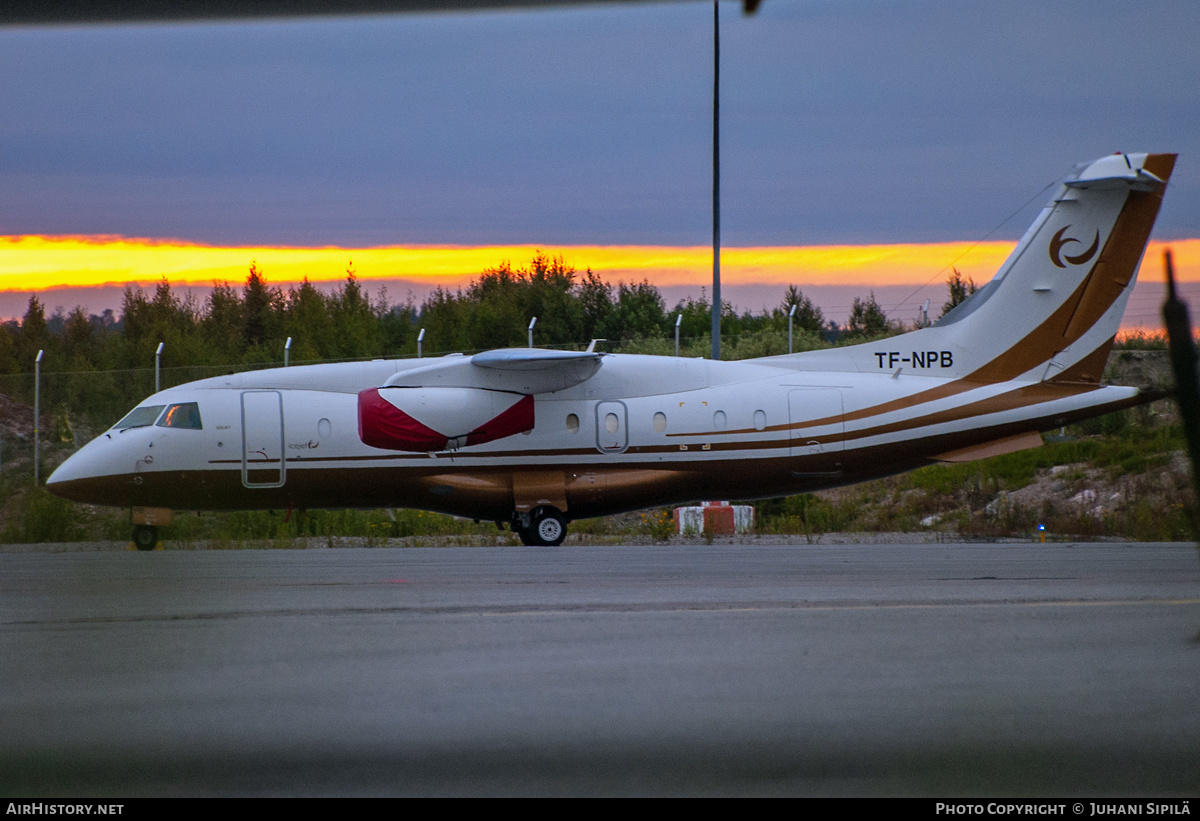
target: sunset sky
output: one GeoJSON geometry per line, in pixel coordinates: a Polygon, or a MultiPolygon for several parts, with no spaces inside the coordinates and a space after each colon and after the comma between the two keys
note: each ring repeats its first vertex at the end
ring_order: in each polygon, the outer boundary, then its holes
{"type": "MultiPolygon", "coordinates": [[[[649,279],[673,300],[707,286],[710,273],[711,5],[687,2],[521,11],[207,24],[0,29],[0,317],[20,314],[32,291],[45,291],[47,305],[110,307],[122,283],[241,281],[252,258],[273,282],[340,280],[350,259],[362,279],[388,284],[391,299],[450,284],[505,260],[522,265],[537,248],[615,280],[649,279]]],[[[749,19],[733,3],[722,8],[723,271],[739,309],[770,307],[789,283],[813,293],[835,317],[849,287],[886,294],[906,319],[926,297],[941,300],[950,264],[981,281],[990,277],[1070,166],[1118,150],[1175,151],[1181,155],[1153,237],[1173,247],[1183,276],[1200,283],[1200,4],[1193,2],[920,2],[769,0],[749,19]]],[[[1153,245],[1143,279],[1161,277],[1161,246],[1153,245]]]]}

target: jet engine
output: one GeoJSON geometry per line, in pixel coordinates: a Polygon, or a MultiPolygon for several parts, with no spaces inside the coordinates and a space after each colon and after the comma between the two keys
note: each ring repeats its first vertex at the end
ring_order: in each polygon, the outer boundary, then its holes
{"type": "Polygon", "coordinates": [[[531,430],[534,426],[534,400],[532,395],[477,388],[455,387],[388,387],[365,389],[358,394],[359,435],[362,442],[376,448],[413,452],[437,452],[480,444],[531,430]]]}

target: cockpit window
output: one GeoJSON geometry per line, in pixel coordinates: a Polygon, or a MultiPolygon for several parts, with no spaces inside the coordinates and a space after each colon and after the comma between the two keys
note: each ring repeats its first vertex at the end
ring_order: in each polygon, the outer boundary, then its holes
{"type": "Polygon", "coordinates": [[[119,422],[113,427],[121,430],[148,426],[153,424],[165,406],[162,405],[140,407],[135,409],[128,414],[119,422]]]}
{"type": "Polygon", "coordinates": [[[192,402],[171,405],[163,415],[157,424],[162,427],[178,428],[200,430],[202,426],[198,403],[192,402]]]}

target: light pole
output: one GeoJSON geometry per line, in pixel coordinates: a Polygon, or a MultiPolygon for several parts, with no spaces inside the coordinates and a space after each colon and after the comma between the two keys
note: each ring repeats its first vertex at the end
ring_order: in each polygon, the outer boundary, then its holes
{"type": "Polygon", "coordinates": [[[537,322],[537,318],[536,316],[531,319],[528,328],[528,347],[533,349],[533,334],[534,328],[537,322]]]}
{"type": "Polygon", "coordinates": [[[790,309],[788,316],[788,352],[790,355],[793,351],[793,324],[794,318],[798,305],[793,304],[790,309]]]}
{"type": "Polygon", "coordinates": [[[155,393],[160,392],[160,372],[161,358],[164,346],[164,342],[160,342],[156,348],[155,357],[155,393]]]}
{"type": "Polygon", "coordinates": [[[35,359],[35,385],[34,408],[34,428],[33,432],[34,442],[34,482],[35,488],[40,482],[40,367],[45,350],[39,350],[35,359]]]}
{"type": "Polygon", "coordinates": [[[425,334],[425,329],[421,328],[418,335],[417,340],[417,357],[422,359],[423,353],[423,341],[425,334]]]}
{"type": "Polygon", "coordinates": [[[711,339],[712,360],[721,359],[720,347],[721,343],[720,326],[721,303],[720,282],[720,190],[719,133],[719,7],[718,0],[714,0],[714,64],[713,105],[713,186],[712,201],[713,223],[713,295],[711,325],[711,339]]]}
{"type": "Polygon", "coordinates": [[[285,342],[284,351],[284,367],[288,367],[290,362],[290,350],[292,342],[292,337],[289,336],[285,342]]]}
{"type": "Polygon", "coordinates": [[[680,354],[680,329],[682,317],[682,313],[678,313],[675,325],[675,355],[677,358],[680,354]]]}

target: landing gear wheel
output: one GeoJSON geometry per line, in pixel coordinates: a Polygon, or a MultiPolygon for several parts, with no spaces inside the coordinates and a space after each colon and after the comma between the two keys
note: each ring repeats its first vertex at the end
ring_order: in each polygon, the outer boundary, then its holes
{"type": "Polygon", "coordinates": [[[531,516],[531,523],[528,531],[531,535],[533,544],[545,546],[559,546],[565,538],[567,530],[565,519],[556,508],[546,506],[537,508],[531,516]]]}
{"type": "Polygon", "coordinates": [[[152,551],[157,546],[158,540],[158,532],[156,527],[147,525],[138,525],[133,528],[132,539],[134,546],[140,551],[152,551]]]}

